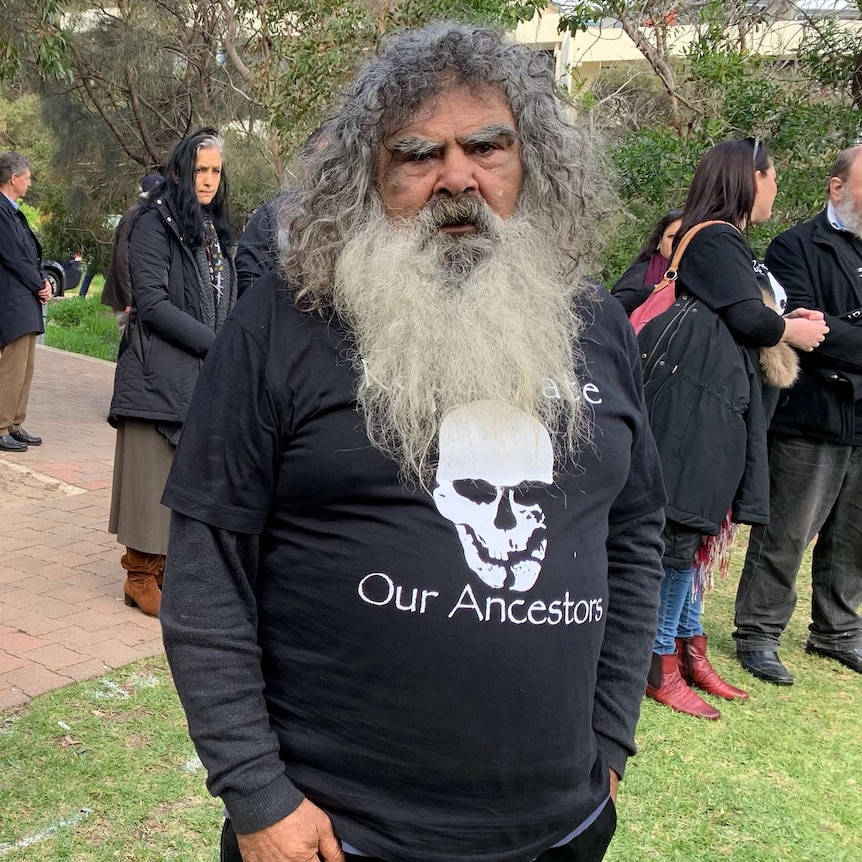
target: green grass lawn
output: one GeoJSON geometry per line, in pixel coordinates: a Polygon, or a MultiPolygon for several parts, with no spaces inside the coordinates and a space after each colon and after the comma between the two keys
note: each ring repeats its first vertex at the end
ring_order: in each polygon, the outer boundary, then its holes
{"type": "MultiPolygon", "coordinates": [[[[707,595],[706,615],[714,664],[734,683],[751,691],[748,703],[727,703],[710,698],[723,712],[720,721],[708,722],[680,715],[646,700],[638,731],[639,755],[630,762],[619,800],[620,827],[607,858],[612,861],[719,862],[730,859],[751,862],[858,862],[862,857],[862,677],[832,662],[803,654],[809,594],[806,575],[800,578],[800,604],[781,653],[796,680],[794,687],[780,688],[753,680],[732,658],[731,624],[735,575],[707,595]]],[[[163,659],[141,662],[103,677],[36,698],[29,707],[0,714],[0,858],[33,862],[132,860],[179,860],[215,862],[221,804],[205,795],[204,776],[185,733],[184,720],[163,659]]],[[[743,551],[734,554],[737,573],[743,551]]]]}
{"type": "Polygon", "coordinates": [[[45,344],[60,349],[112,361],[116,360],[119,341],[119,331],[112,310],[101,304],[100,299],[104,281],[103,276],[95,276],[86,297],[82,299],[75,293],[68,294],[64,297],[51,300],[48,305],[45,344]]]}

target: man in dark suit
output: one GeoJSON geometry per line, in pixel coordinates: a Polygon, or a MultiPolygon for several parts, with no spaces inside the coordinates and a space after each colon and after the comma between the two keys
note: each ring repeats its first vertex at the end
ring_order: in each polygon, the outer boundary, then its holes
{"type": "Polygon", "coordinates": [[[16,152],[0,154],[0,451],[21,452],[42,443],[41,438],[28,433],[23,427],[34,368],[36,336],[44,332],[41,308],[51,297],[51,287],[40,270],[41,248],[17,202],[25,195],[31,184],[31,168],[26,159],[16,152]]]}

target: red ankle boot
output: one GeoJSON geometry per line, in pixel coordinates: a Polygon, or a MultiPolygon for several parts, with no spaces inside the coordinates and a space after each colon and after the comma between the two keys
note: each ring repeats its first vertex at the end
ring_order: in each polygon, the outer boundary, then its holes
{"type": "Polygon", "coordinates": [[[698,635],[688,638],[676,638],[677,651],[680,674],[685,682],[713,695],[729,700],[742,699],[748,699],[748,693],[731,685],[723,679],[719,675],[711,665],[706,655],[707,643],[707,635],[698,635]]]}
{"type": "Polygon", "coordinates": [[[714,720],[720,718],[720,712],[693,692],[680,675],[677,654],[660,655],[653,653],[649,678],[652,682],[660,680],[659,686],[647,685],[646,694],[653,699],[682,713],[698,717],[714,720]]]}

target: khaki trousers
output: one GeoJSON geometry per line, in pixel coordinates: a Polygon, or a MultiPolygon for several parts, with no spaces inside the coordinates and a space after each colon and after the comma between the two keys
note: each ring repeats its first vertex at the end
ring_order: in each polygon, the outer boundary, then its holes
{"type": "Polygon", "coordinates": [[[35,364],[36,334],[32,333],[20,337],[2,348],[0,355],[0,436],[4,436],[19,429],[25,420],[27,407],[35,364]]]}

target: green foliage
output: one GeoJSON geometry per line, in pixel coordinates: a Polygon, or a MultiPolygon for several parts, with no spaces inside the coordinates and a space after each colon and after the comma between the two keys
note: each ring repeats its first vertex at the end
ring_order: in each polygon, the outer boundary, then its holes
{"type": "Polygon", "coordinates": [[[542,12],[547,5],[539,0],[528,0],[524,3],[516,0],[449,0],[408,0],[396,5],[390,16],[390,27],[400,28],[420,25],[433,20],[452,20],[461,22],[496,26],[512,29],[521,21],[530,20],[536,12],[542,12]]]}
{"type": "Polygon", "coordinates": [[[40,227],[42,220],[41,214],[37,208],[23,201],[18,201],[20,210],[24,215],[31,230],[38,235],[40,231],[40,227]]]}
{"type": "Polygon", "coordinates": [[[623,0],[609,0],[605,2],[598,0],[584,0],[581,2],[567,3],[563,5],[563,10],[558,24],[560,32],[568,32],[575,36],[579,31],[585,31],[591,26],[606,17],[616,18],[626,14],[628,4],[623,0]]]}
{"type": "Polygon", "coordinates": [[[406,0],[400,3],[381,2],[376,4],[350,0],[277,0],[262,7],[254,0],[239,0],[234,4],[237,17],[244,31],[257,34],[242,45],[242,59],[251,73],[249,81],[254,96],[277,135],[281,152],[293,153],[320,121],[338,91],[351,80],[361,62],[376,51],[381,39],[394,30],[419,26],[434,20],[450,20],[512,28],[520,21],[529,19],[546,5],[540,0],[406,0]]]}
{"type": "MultiPolygon", "coordinates": [[[[778,172],[779,193],[770,223],[752,229],[750,237],[756,253],[763,254],[769,241],[776,233],[811,216],[824,206],[826,173],[837,151],[855,141],[859,130],[859,113],[852,101],[848,81],[824,60],[818,65],[819,54],[810,50],[796,63],[777,62],[773,57],[753,56],[745,45],[727,26],[729,13],[726,3],[711,3],[700,10],[701,29],[677,68],[682,109],[675,126],[668,122],[649,128],[617,133],[612,154],[621,179],[621,194],[630,218],[609,254],[607,279],[610,283],[624,270],[659,214],[682,205],[694,167],[708,147],[729,137],[759,136],[768,146],[778,172]]],[[[848,63],[843,74],[849,74],[853,63],[848,63]]]]}
{"type": "Polygon", "coordinates": [[[69,39],[62,29],[61,20],[64,5],[63,0],[5,0],[0,7],[0,81],[12,79],[20,75],[26,62],[34,66],[42,77],[68,81],[72,78],[68,64],[70,45],[69,39]]]}
{"type": "Polygon", "coordinates": [[[45,343],[52,347],[111,361],[116,361],[119,342],[119,331],[113,313],[99,302],[100,289],[92,289],[84,300],[75,296],[52,300],[48,305],[48,310],[45,343]]]}
{"type": "Polygon", "coordinates": [[[798,53],[801,61],[819,85],[841,93],[858,109],[862,107],[862,33],[840,28],[836,20],[820,20],[812,23],[801,44],[798,53]]]}

